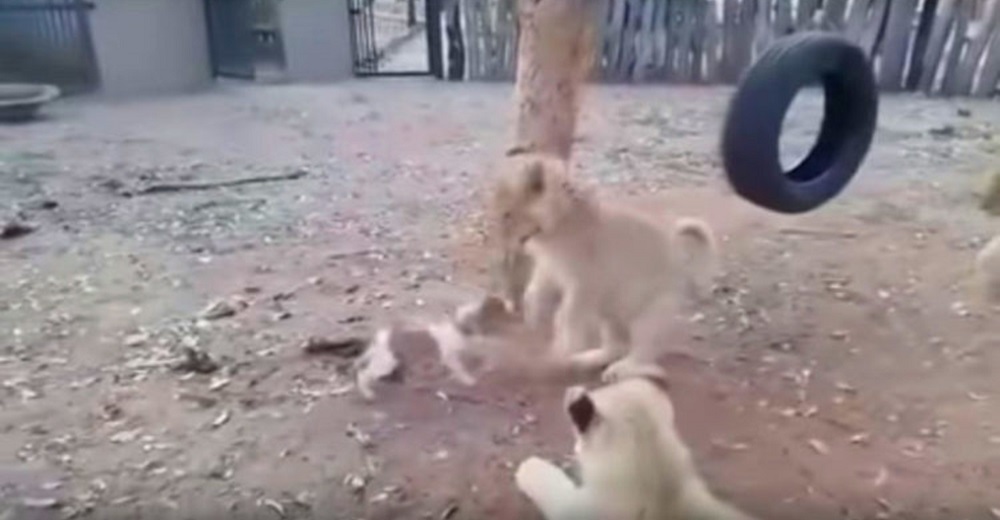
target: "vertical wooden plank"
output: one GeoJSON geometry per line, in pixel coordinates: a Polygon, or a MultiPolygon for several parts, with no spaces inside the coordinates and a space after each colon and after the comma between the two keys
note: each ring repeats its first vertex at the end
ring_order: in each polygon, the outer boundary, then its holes
{"type": "Polygon", "coordinates": [[[465,47],[467,54],[467,75],[470,80],[478,80],[482,79],[482,75],[480,67],[481,56],[481,42],[479,41],[478,22],[475,17],[475,5],[478,0],[462,0],[460,9],[463,16],[465,40],[465,47]]]}
{"type": "Polygon", "coordinates": [[[868,56],[875,56],[883,37],[887,15],[889,8],[889,0],[874,0],[871,10],[858,44],[864,49],[868,56]]]}
{"type": "Polygon", "coordinates": [[[716,6],[716,0],[705,0],[706,5],[704,9],[704,25],[705,29],[704,50],[705,59],[704,72],[704,81],[707,83],[714,83],[719,81],[721,73],[722,41],[720,33],[720,23],[716,6]]]}
{"type": "Polygon", "coordinates": [[[776,0],[773,30],[774,37],[779,38],[794,32],[794,27],[792,5],[791,0],[776,0]]]}
{"type": "Polygon", "coordinates": [[[497,68],[497,42],[492,13],[489,7],[489,0],[479,0],[479,13],[480,31],[483,41],[483,50],[485,70],[484,72],[487,79],[494,81],[498,79],[497,68]]]}
{"type": "Polygon", "coordinates": [[[641,6],[642,0],[628,0],[628,6],[622,41],[622,60],[619,65],[617,77],[622,80],[628,80],[636,59],[636,35],[639,26],[641,14],[641,6]]]}
{"type": "Polygon", "coordinates": [[[955,93],[963,95],[971,94],[975,75],[980,67],[981,60],[997,24],[999,14],[998,5],[998,0],[988,0],[983,7],[980,17],[977,21],[975,34],[971,35],[965,55],[958,67],[956,74],[955,93]]]}
{"type": "Polygon", "coordinates": [[[909,62],[909,67],[905,84],[906,90],[913,90],[918,88],[924,65],[924,56],[927,50],[930,37],[933,26],[938,4],[938,0],[924,0],[923,4],[920,11],[918,25],[915,35],[909,62]]]}
{"type": "Polygon", "coordinates": [[[461,10],[460,6],[461,2],[453,1],[444,7],[446,15],[447,60],[447,79],[454,81],[461,81],[465,76],[465,53],[461,23],[461,10]]]}
{"type": "Polygon", "coordinates": [[[795,26],[797,31],[806,30],[811,28],[811,23],[815,12],[819,4],[818,0],[798,0],[798,7],[796,15],[795,26]]]}
{"type": "Polygon", "coordinates": [[[597,27],[597,40],[595,43],[595,67],[599,78],[604,78],[606,65],[610,54],[610,42],[608,37],[608,33],[610,29],[611,19],[614,7],[614,0],[602,0],[602,6],[599,10],[600,15],[597,27]]]}
{"type": "Polygon", "coordinates": [[[868,14],[873,0],[853,0],[845,24],[845,30],[844,34],[847,39],[856,43],[860,41],[863,32],[868,18],[868,14]]]}
{"type": "Polygon", "coordinates": [[[992,41],[981,71],[979,79],[972,94],[978,97],[990,97],[996,93],[1000,79],[1000,29],[995,29],[993,36],[992,41]]]}
{"type": "Polygon", "coordinates": [[[940,0],[937,12],[923,61],[922,73],[920,81],[920,90],[930,94],[934,88],[935,81],[937,77],[941,59],[955,20],[956,0],[940,0]]]}
{"type": "Polygon", "coordinates": [[[844,27],[845,16],[847,5],[847,0],[826,0],[823,6],[824,16],[824,29],[834,31],[842,31],[844,27]]]}
{"type": "Polygon", "coordinates": [[[641,12],[640,25],[636,33],[636,61],[635,66],[632,72],[632,80],[638,82],[645,81],[654,61],[654,39],[653,20],[655,4],[655,0],[640,0],[641,8],[641,12]]]}
{"type": "Polygon", "coordinates": [[[679,75],[681,38],[683,28],[681,23],[682,11],[682,5],[686,0],[670,0],[667,7],[667,11],[665,21],[667,25],[667,58],[665,62],[664,73],[664,78],[670,81],[676,81],[679,75]]]}
{"type": "Polygon", "coordinates": [[[706,34],[707,30],[706,26],[705,13],[706,6],[709,2],[701,0],[692,0],[692,14],[694,18],[693,24],[694,28],[692,36],[691,67],[691,81],[695,83],[700,83],[704,81],[704,66],[706,34]]]}
{"type": "Polygon", "coordinates": [[[771,16],[773,8],[772,0],[757,0],[757,7],[755,17],[754,40],[754,55],[758,56],[770,45],[773,40],[773,32],[771,26],[771,16]]]}
{"type": "Polygon", "coordinates": [[[678,17],[679,34],[675,53],[677,61],[677,80],[686,83],[691,83],[693,74],[692,47],[695,25],[694,7],[695,2],[688,0],[689,1],[679,2],[678,17]]]}
{"type": "Polygon", "coordinates": [[[903,88],[903,76],[918,0],[893,0],[890,5],[883,43],[880,51],[881,61],[878,80],[880,88],[889,91],[897,91],[903,88]]]}
{"type": "Polygon", "coordinates": [[[662,73],[666,60],[666,52],[667,30],[665,19],[665,14],[668,9],[669,0],[654,0],[653,26],[653,45],[654,47],[652,65],[653,69],[652,76],[657,79],[662,79],[662,73]]]}
{"type": "Polygon", "coordinates": [[[722,48],[720,79],[725,82],[732,82],[737,79],[738,73],[736,64],[737,58],[737,44],[739,12],[739,0],[724,0],[722,27],[721,28],[722,48]]]}
{"type": "Polygon", "coordinates": [[[607,67],[606,78],[615,78],[621,61],[622,49],[622,42],[624,30],[624,18],[628,0],[612,0],[613,4],[613,8],[612,17],[607,32],[607,41],[609,48],[609,57],[607,67]]]}
{"type": "Polygon", "coordinates": [[[952,33],[951,45],[945,61],[941,87],[941,93],[945,95],[952,95],[957,94],[958,66],[963,52],[967,44],[968,27],[972,13],[975,7],[971,1],[959,2],[955,14],[955,21],[952,33]]]}
{"type": "Polygon", "coordinates": [[[516,50],[517,35],[516,34],[516,25],[514,17],[514,0],[498,0],[497,21],[499,38],[502,43],[501,47],[501,51],[498,57],[499,63],[499,79],[507,81],[514,78],[513,63],[516,50]]]}
{"type": "Polygon", "coordinates": [[[490,18],[492,31],[494,38],[494,47],[495,55],[493,58],[493,65],[494,69],[493,74],[495,80],[503,79],[504,73],[506,46],[507,43],[505,38],[506,34],[503,16],[504,0],[491,0],[495,3],[491,6],[487,3],[488,10],[492,6],[493,15],[490,18]]]}
{"type": "Polygon", "coordinates": [[[739,79],[752,62],[753,56],[753,47],[755,20],[755,0],[741,0],[739,16],[739,30],[737,44],[737,60],[736,65],[737,69],[735,74],[734,81],[739,79]]]}

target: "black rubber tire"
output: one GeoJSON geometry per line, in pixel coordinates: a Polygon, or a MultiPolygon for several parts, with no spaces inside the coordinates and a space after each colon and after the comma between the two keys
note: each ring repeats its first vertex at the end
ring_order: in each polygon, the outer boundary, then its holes
{"type": "Polygon", "coordinates": [[[736,192],[749,201],[765,208],[781,213],[803,213],[814,209],[834,198],[847,186],[866,156],[875,133],[878,111],[878,93],[873,71],[865,54],[859,47],[837,35],[819,32],[805,32],[784,37],[776,41],[744,75],[730,104],[722,135],[722,156],[727,177],[736,192]],[[797,166],[786,172],[780,163],[779,142],[783,120],[797,92],[804,87],[822,83],[825,96],[825,111],[818,138],[812,150],[797,166]]]}

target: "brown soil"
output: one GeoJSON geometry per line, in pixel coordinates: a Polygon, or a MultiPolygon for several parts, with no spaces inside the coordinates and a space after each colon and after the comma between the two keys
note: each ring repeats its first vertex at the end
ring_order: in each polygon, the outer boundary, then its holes
{"type": "MultiPolygon", "coordinates": [[[[406,368],[402,383],[381,385],[377,401],[368,404],[348,388],[347,362],[334,356],[305,356],[298,348],[308,336],[364,332],[402,315],[445,313],[487,287],[485,251],[478,245],[479,192],[509,134],[510,86],[384,80],[323,87],[221,87],[207,95],[118,103],[94,99],[68,100],[37,124],[0,127],[0,193],[7,209],[39,228],[26,236],[0,242],[0,353],[3,502],[15,519],[69,515],[194,518],[222,512],[253,518],[535,518],[535,513],[512,485],[513,467],[529,453],[566,460],[571,442],[559,406],[562,387],[487,376],[477,388],[452,383],[425,344],[401,351],[406,368]],[[126,196],[122,193],[157,182],[202,182],[297,170],[309,170],[303,179],[202,191],[126,196]],[[205,351],[222,366],[215,374],[182,374],[166,366],[186,346],[205,351]],[[250,305],[230,317],[200,322],[197,314],[212,301],[236,296],[250,305]]],[[[1000,382],[991,376],[1000,363],[994,310],[976,301],[967,277],[974,251],[991,233],[991,224],[975,210],[975,183],[996,160],[1000,105],[886,96],[872,156],[843,197],[808,216],[779,216],[751,207],[725,190],[714,147],[729,91],[720,88],[601,88],[590,94],[577,157],[581,173],[605,194],[669,214],[701,214],[724,236],[725,271],[715,301],[692,320],[665,358],[682,431],[712,487],[761,518],[1000,518],[1000,445],[1000,382]]],[[[802,113],[786,123],[795,148],[809,145],[808,120],[821,110],[817,99],[807,96],[802,113]]]]}

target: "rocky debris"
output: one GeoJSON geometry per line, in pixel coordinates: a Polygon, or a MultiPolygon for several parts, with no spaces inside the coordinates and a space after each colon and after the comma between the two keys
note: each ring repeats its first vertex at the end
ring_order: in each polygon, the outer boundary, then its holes
{"type": "Polygon", "coordinates": [[[302,351],[307,354],[331,354],[346,358],[355,358],[363,353],[368,342],[365,338],[355,337],[333,338],[314,336],[307,339],[302,346],[302,351]]]}
{"type": "Polygon", "coordinates": [[[199,318],[211,321],[233,316],[245,309],[248,305],[246,301],[241,298],[233,297],[234,298],[214,300],[199,313],[199,318]]]}
{"type": "Polygon", "coordinates": [[[206,352],[197,348],[189,346],[184,346],[182,351],[184,358],[173,366],[174,370],[180,372],[191,372],[201,374],[208,374],[213,373],[219,369],[220,365],[206,352]]]}
{"type": "Polygon", "coordinates": [[[6,240],[18,238],[32,233],[36,231],[36,227],[25,222],[19,219],[9,219],[0,226],[0,239],[6,240]]]}

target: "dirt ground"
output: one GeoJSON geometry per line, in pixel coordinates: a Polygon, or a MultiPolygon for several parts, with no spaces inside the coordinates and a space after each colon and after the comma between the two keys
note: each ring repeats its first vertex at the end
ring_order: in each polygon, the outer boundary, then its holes
{"type": "MultiPolygon", "coordinates": [[[[203,95],[122,102],[83,98],[57,104],[42,123],[0,127],[0,197],[4,209],[37,226],[36,232],[0,243],[0,429],[0,491],[8,519],[65,517],[200,518],[219,513],[248,518],[538,518],[512,484],[513,467],[530,453],[568,461],[570,433],[559,406],[562,388],[488,375],[472,389],[452,382],[426,345],[408,345],[402,382],[380,385],[377,401],[367,404],[351,387],[346,360],[301,353],[305,338],[364,332],[398,317],[444,313],[488,288],[479,214],[491,160],[509,143],[511,86],[379,79],[331,86],[223,86],[203,95]],[[197,191],[143,193],[158,183],[203,182],[301,171],[299,179],[197,191]],[[221,366],[211,374],[177,372],[171,366],[186,346],[206,352],[221,366]],[[198,314],[215,299],[235,297],[249,304],[232,316],[203,321],[198,314]]],[[[589,94],[576,160],[582,175],[605,193],[668,214],[695,214],[710,220],[723,238],[724,268],[713,303],[691,318],[666,357],[680,427],[713,489],[763,519],[905,518],[1000,519],[1000,352],[994,310],[978,302],[967,281],[972,255],[997,226],[977,210],[975,192],[986,169],[997,166],[1000,104],[884,96],[877,141],[855,183],[836,201],[806,216],[779,216],[752,207],[726,191],[715,150],[728,89],[603,87],[589,94]]],[[[793,148],[809,145],[809,120],[818,116],[822,101],[809,96],[788,126],[793,148]]]]}

